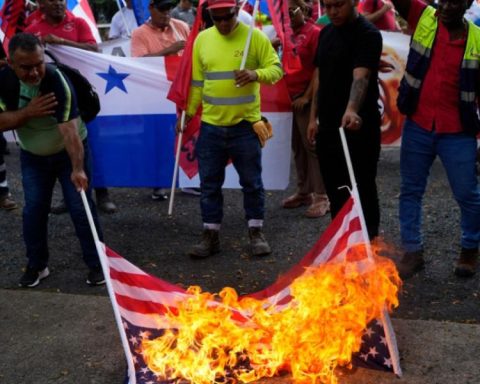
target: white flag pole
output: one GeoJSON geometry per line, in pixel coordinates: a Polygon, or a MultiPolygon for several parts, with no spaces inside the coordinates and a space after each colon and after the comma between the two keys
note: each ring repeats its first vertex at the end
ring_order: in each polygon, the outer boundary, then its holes
{"type": "Polygon", "coordinates": [[[127,362],[129,378],[129,384],[136,384],[136,377],[133,359],[126,335],[123,325],[118,305],[113,289],[112,282],[110,277],[108,261],[106,257],[104,244],[100,242],[88,201],[84,189],[80,193],[81,197],[92,233],[104,276],[108,293],[111,301],[115,319],[117,325],[127,362]]]}
{"type": "Polygon", "coordinates": [[[251,23],[244,49],[241,63],[240,68],[242,71],[245,67],[248,54],[252,37],[254,28],[255,28],[255,20],[258,12],[259,4],[260,0],[256,0],[254,4],[254,6],[251,23]]]}
{"type": "MultiPolygon", "coordinates": [[[[373,257],[371,245],[361,204],[355,177],[345,134],[344,128],[340,127],[339,129],[341,141],[347,166],[350,180],[352,187],[352,194],[354,201],[354,205],[360,220],[363,238],[365,239],[365,245],[368,259],[373,263],[373,257]]],[[[383,325],[388,348],[392,362],[393,370],[396,375],[400,377],[402,376],[402,372],[401,368],[397,342],[389,314],[385,307],[384,307],[381,314],[381,321],[383,325]]]]}
{"type": "Polygon", "coordinates": [[[172,216],[173,211],[174,195],[178,176],[180,155],[183,137],[184,128],[185,128],[186,111],[182,111],[181,118],[180,131],[178,134],[176,151],[174,169],[170,194],[169,204],[168,209],[168,216],[172,216]]]}
{"type": "MultiPolygon", "coordinates": [[[[123,8],[121,2],[121,0],[117,0],[116,3],[122,18],[123,23],[129,37],[131,36],[131,32],[132,32],[129,27],[125,16],[122,10],[123,8]]],[[[126,6],[126,5],[122,0],[123,6],[127,7],[126,6]]]]}
{"type": "MultiPolygon", "coordinates": [[[[176,150],[175,159],[174,169],[171,188],[170,191],[170,195],[168,209],[168,216],[172,216],[173,212],[174,196],[178,175],[179,170],[179,166],[180,154],[182,144],[184,128],[185,128],[186,111],[182,111],[181,118],[181,122],[180,131],[178,134],[178,138],[176,150]]],[[[177,30],[171,22],[169,27],[171,27],[175,37],[176,41],[182,40],[182,38],[177,30]]]]}

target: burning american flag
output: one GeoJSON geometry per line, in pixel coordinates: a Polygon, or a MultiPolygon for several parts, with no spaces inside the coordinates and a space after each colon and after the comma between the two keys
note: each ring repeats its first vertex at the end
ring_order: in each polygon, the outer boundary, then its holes
{"type": "Polygon", "coordinates": [[[352,197],[343,208],[318,241],[302,260],[270,287],[248,296],[238,297],[233,289],[227,287],[217,295],[202,292],[199,287],[190,287],[187,291],[146,273],[100,243],[97,248],[103,251],[101,257],[107,278],[107,283],[128,364],[127,384],[148,384],[174,382],[212,383],[217,381],[249,382],[287,372],[291,373],[295,382],[307,382],[336,383],[334,370],[338,366],[361,366],[400,373],[396,342],[386,310],[398,305],[397,296],[400,280],[391,260],[377,257],[368,258],[360,220],[352,197]]]}

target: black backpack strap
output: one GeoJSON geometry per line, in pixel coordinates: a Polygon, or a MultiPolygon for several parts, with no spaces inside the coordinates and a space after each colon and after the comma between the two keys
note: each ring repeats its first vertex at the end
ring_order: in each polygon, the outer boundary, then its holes
{"type": "Polygon", "coordinates": [[[51,80],[55,77],[55,73],[57,69],[56,65],[51,63],[46,63],[45,74],[45,75],[40,85],[40,93],[44,95],[48,93],[53,92],[53,86],[52,88],[53,81],[51,80]]]}
{"type": "Polygon", "coordinates": [[[0,87],[0,95],[3,101],[5,102],[7,109],[12,111],[18,109],[18,105],[20,92],[20,83],[17,77],[14,72],[9,66],[4,66],[0,71],[0,83],[2,84],[0,87]]]}
{"type": "Polygon", "coordinates": [[[59,62],[58,58],[50,51],[46,49],[44,51],[45,55],[49,57],[52,61],[54,64],[58,64],[59,62]]]}

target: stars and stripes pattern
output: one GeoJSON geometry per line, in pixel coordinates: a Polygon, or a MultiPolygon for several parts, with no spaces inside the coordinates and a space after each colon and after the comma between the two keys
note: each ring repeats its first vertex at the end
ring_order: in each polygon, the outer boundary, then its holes
{"type": "MultiPolygon", "coordinates": [[[[129,384],[143,384],[158,383],[158,377],[148,369],[142,355],[141,342],[144,338],[149,340],[159,337],[166,329],[179,328],[171,322],[167,322],[164,315],[169,311],[175,313],[177,303],[187,297],[187,293],[181,288],[146,273],[102,244],[106,256],[111,287],[114,293],[112,300],[114,306],[118,306],[122,324],[120,328],[124,331],[123,339],[128,341],[127,357],[134,368],[134,374],[129,376],[129,384]]],[[[306,268],[324,263],[333,263],[345,260],[355,263],[364,263],[366,259],[360,259],[349,251],[354,246],[364,242],[360,220],[352,198],[351,197],[315,245],[300,262],[274,284],[263,290],[247,296],[268,301],[273,304],[280,310],[289,303],[292,298],[290,294],[290,286],[293,280],[305,273],[306,268]]],[[[373,320],[363,334],[361,350],[353,358],[354,365],[383,370],[392,371],[392,363],[389,346],[385,334],[382,320],[373,320]]],[[[234,313],[234,317],[240,322],[249,320],[241,313],[234,313]]]]}
{"type": "Polygon", "coordinates": [[[353,356],[353,364],[360,367],[378,369],[388,371],[393,371],[393,363],[389,352],[387,340],[385,336],[384,328],[382,322],[379,320],[373,320],[367,327],[362,337],[362,342],[360,351],[353,356]]]}

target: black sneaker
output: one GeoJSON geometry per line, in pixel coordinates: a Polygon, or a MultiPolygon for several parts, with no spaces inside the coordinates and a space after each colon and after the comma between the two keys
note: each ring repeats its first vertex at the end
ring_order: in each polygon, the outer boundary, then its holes
{"type": "Polygon", "coordinates": [[[86,283],[91,286],[99,286],[105,284],[105,280],[102,268],[101,267],[97,267],[95,268],[91,268],[88,274],[87,278],[86,283]]]}
{"type": "Polygon", "coordinates": [[[102,212],[108,214],[112,214],[116,212],[117,211],[117,207],[115,203],[111,200],[108,194],[107,195],[99,197],[97,196],[96,201],[98,209],[102,212]]]}
{"type": "Polygon", "coordinates": [[[46,267],[42,270],[38,271],[38,270],[33,268],[27,267],[25,272],[22,277],[19,283],[19,287],[32,288],[36,286],[40,283],[41,279],[42,280],[49,276],[49,272],[48,267],[46,267]]]}
{"type": "Polygon", "coordinates": [[[163,188],[157,188],[153,189],[151,197],[153,201],[163,201],[168,200],[169,197],[163,188]]]}

